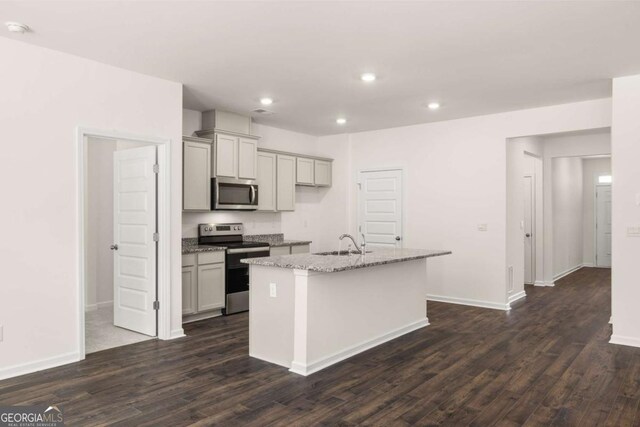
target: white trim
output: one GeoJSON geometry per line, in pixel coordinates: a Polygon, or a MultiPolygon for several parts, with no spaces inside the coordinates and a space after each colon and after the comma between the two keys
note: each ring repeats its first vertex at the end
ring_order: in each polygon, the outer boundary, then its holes
{"type": "Polygon", "coordinates": [[[309,375],[348,358],[406,334],[429,325],[429,319],[425,318],[404,326],[374,338],[347,348],[331,355],[305,365],[294,361],[291,364],[289,371],[297,374],[305,376],[309,375]]]}
{"type": "Polygon", "coordinates": [[[75,362],[81,360],[80,355],[76,352],[72,352],[48,358],[2,368],[0,370],[0,380],[6,379],[43,370],[75,362]]]}
{"type": "Polygon", "coordinates": [[[608,323],[611,324],[613,324],[613,317],[611,316],[608,323]]]}
{"type": "Polygon", "coordinates": [[[582,268],[583,268],[584,264],[581,263],[574,267],[570,268],[569,269],[554,276],[554,281],[556,281],[582,268]]]}
{"type": "Polygon", "coordinates": [[[510,305],[526,297],[526,293],[524,290],[511,295],[509,295],[508,298],[508,304],[510,305]]]}
{"type": "Polygon", "coordinates": [[[355,178],[357,189],[358,187],[356,202],[356,217],[355,232],[358,237],[360,234],[360,207],[361,187],[362,183],[360,179],[362,173],[373,172],[400,171],[402,180],[401,185],[401,210],[402,208],[400,223],[401,221],[400,228],[402,230],[401,234],[400,247],[404,247],[405,224],[407,223],[406,218],[406,172],[404,167],[400,166],[396,167],[376,167],[359,169],[355,178]]]}
{"type": "Polygon", "coordinates": [[[174,339],[185,337],[186,337],[186,333],[185,335],[183,328],[179,328],[171,331],[170,337],[168,338],[169,340],[174,339]]]}
{"type": "Polygon", "coordinates": [[[640,347],[640,338],[622,336],[616,335],[612,335],[609,342],[611,344],[615,344],[628,346],[635,347],[640,347]]]}
{"type": "Polygon", "coordinates": [[[509,304],[484,301],[471,299],[451,297],[441,296],[428,294],[426,298],[429,301],[433,301],[456,304],[478,307],[484,308],[497,309],[506,311],[511,309],[509,304]]]}
{"type": "Polygon", "coordinates": [[[86,312],[98,310],[97,309],[113,306],[113,300],[110,301],[100,302],[93,304],[85,304],[85,310],[86,312]]]}
{"type": "Polygon", "coordinates": [[[163,340],[177,338],[171,328],[171,274],[170,251],[171,223],[171,205],[170,201],[171,187],[170,171],[171,165],[171,140],[150,136],[142,136],[124,132],[78,127],[76,137],[77,156],[76,161],[76,196],[78,220],[77,238],[78,246],[78,251],[76,255],[78,262],[77,280],[78,292],[77,296],[78,320],[76,331],[78,335],[78,345],[77,360],[85,359],[85,225],[84,198],[86,173],[85,158],[86,138],[91,137],[142,142],[156,145],[158,162],[160,169],[158,174],[157,199],[158,232],[160,236],[158,244],[158,253],[157,298],[161,303],[158,312],[157,322],[158,338],[163,340]]]}
{"type": "MultiPolygon", "coordinates": [[[[531,178],[531,197],[532,195],[531,204],[531,239],[532,243],[531,250],[531,270],[533,282],[524,282],[529,285],[534,284],[536,280],[537,264],[537,243],[536,245],[537,231],[536,227],[537,219],[536,213],[537,211],[537,206],[536,202],[537,200],[536,185],[537,187],[536,179],[535,170],[533,174],[527,174],[523,175],[523,178],[531,178]]],[[[524,155],[528,155],[526,151],[524,155]]],[[[536,158],[536,156],[530,156],[536,158]]]]}
{"type": "Polygon", "coordinates": [[[549,281],[551,282],[545,281],[536,281],[534,284],[534,286],[541,287],[554,287],[555,285],[554,281],[549,281]]]}

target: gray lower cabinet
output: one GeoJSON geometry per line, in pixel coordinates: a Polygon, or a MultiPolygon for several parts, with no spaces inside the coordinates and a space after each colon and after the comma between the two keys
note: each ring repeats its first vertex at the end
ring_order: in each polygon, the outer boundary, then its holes
{"type": "Polygon", "coordinates": [[[225,307],[225,251],[219,251],[182,255],[182,311],[185,319],[190,317],[194,320],[205,318],[208,313],[225,307]]]}
{"type": "Polygon", "coordinates": [[[279,246],[270,248],[270,256],[285,255],[293,254],[308,253],[310,252],[310,245],[291,245],[289,246],[279,246]]]}
{"type": "Polygon", "coordinates": [[[195,301],[197,296],[195,292],[197,280],[197,267],[194,265],[190,266],[182,266],[182,314],[185,315],[194,314],[196,311],[195,301]]]}

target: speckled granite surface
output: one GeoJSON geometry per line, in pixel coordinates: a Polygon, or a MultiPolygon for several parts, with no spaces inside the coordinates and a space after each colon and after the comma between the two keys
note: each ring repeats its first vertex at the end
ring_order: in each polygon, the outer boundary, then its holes
{"type": "Polygon", "coordinates": [[[287,255],[245,259],[240,262],[248,264],[293,269],[297,269],[322,272],[337,272],[394,263],[414,260],[451,254],[451,251],[437,250],[413,249],[378,249],[364,255],[353,254],[351,255],[331,255],[303,254],[287,255]]]}
{"type": "Polygon", "coordinates": [[[280,233],[276,233],[274,234],[268,234],[246,235],[242,236],[244,241],[257,242],[264,242],[269,243],[270,247],[292,246],[303,245],[307,245],[311,244],[311,241],[297,240],[284,240],[284,234],[280,233]]]}
{"type": "Polygon", "coordinates": [[[198,245],[198,238],[182,238],[182,255],[187,254],[205,252],[223,251],[227,248],[223,246],[218,246],[198,245]]]}

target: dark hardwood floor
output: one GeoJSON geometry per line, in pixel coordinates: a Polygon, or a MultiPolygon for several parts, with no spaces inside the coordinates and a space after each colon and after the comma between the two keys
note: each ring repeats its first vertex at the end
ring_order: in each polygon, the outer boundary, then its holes
{"type": "Polygon", "coordinates": [[[427,303],[431,326],[412,333],[306,378],[291,374],[288,370],[248,357],[248,316],[244,314],[200,322],[186,326],[187,338],[167,342],[149,341],[88,355],[85,361],[0,382],[0,404],[62,404],[68,425],[178,426],[183,425],[355,425],[544,425],[640,425],[640,349],[608,344],[610,332],[610,270],[585,268],[559,281],[554,289],[527,287],[527,299],[508,312],[439,303],[427,303]]]}

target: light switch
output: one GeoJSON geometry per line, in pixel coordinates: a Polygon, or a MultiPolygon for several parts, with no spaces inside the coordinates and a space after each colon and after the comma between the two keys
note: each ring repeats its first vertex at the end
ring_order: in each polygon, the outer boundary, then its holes
{"type": "Polygon", "coordinates": [[[520,221],[520,226],[521,230],[524,230],[524,221],[520,221]]]}
{"type": "Polygon", "coordinates": [[[632,227],[627,227],[627,236],[630,237],[640,237],[640,227],[638,226],[634,226],[632,227]]]}
{"type": "Polygon", "coordinates": [[[478,231],[487,231],[488,227],[488,225],[486,224],[478,224],[478,231]]]}
{"type": "Polygon", "coordinates": [[[274,298],[277,297],[277,287],[276,283],[270,283],[269,285],[270,297],[274,298]]]}

